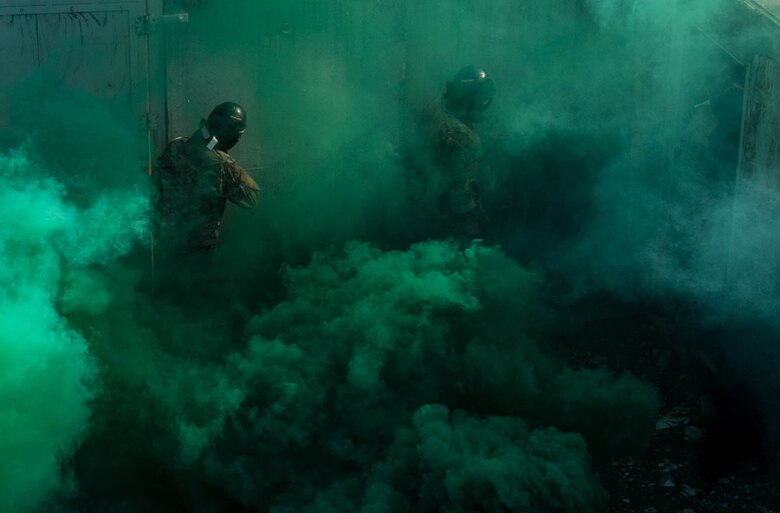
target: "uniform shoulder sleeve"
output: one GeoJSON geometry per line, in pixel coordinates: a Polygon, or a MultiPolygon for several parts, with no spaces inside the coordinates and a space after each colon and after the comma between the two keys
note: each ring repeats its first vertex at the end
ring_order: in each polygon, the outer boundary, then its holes
{"type": "Polygon", "coordinates": [[[480,140],[475,131],[471,129],[461,122],[449,120],[451,121],[442,125],[440,131],[440,140],[442,145],[452,150],[456,150],[475,151],[479,149],[480,145],[480,140]]]}
{"type": "Polygon", "coordinates": [[[480,145],[479,137],[476,132],[451,114],[447,112],[443,104],[443,100],[440,98],[428,104],[423,114],[424,122],[428,126],[429,136],[439,148],[447,153],[457,152],[463,150],[477,150],[480,145]]]}
{"type": "Polygon", "coordinates": [[[225,194],[228,200],[243,208],[252,208],[257,204],[260,188],[256,182],[243,167],[240,166],[236,160],[229,155],[223,152],[219,152],[219,155],[222,160],[222,173],[225,184],[225,194]]]}

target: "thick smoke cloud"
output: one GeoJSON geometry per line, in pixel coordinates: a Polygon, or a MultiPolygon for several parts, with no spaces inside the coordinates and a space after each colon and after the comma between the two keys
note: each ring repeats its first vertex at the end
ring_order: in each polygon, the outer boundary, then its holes
{"type": "MultiPolygon", "coordinates": [[[[775,388],[779,358],[777,312],[779,291],[773,278],[779,270],[776,257],[780,248],[776,234],[778,194],[774,172],[754,177],[739,161],[740,153],[749,162],[750,150],[739,138],[744,127],[747,141],[758,128],[743,123],[743,99],[758,92],[745,87],[755,57],[777,59],[772,48],[776,28],[738,2],[592,2],[587,2],[602,34],[626,41],[628,53],[614,53],[641,63],[638,67],[628,64],[612,68],[616,77],[632,76],[631,95],[622,101],[632,109],[613,119],[626,135],[595,173],[585,217],[578,226],[578,236],[562,239],[547,261],[570,278],[574,295],[583,297],[597,290],[607,290],[627,300],[651,302],[666,313],[672,325],[672,336],[683,351],[704,347],[720,355],[710,364],[719,385],[759,411],[766,459],[776,468],[780,435],[775,388]]],[[[772,102],[762,97],[761,104],[772,102]]]]}
{"type": "MultiPolygon", "coordinates": [[[[58,359],[57,373],[28,373],[6,397],[19,402],[33,389],[57,410],[57,436],[26,430],[24,440],[11,441],[20,466],[37,462],[37,480],[7,488],[16,511],[57,510],[135,513],[180,510],[208,513],[233,510],[406,512],[411,511],[596,511],[604,496],[590,462],[639,451],[646,441],[659,403],[654,390],[632,377],[603,369],[574,369],[544,351],[545,336],[560,314],[543,306],[547,275],[525,267],[491,244],[462,247],[450,241],[416,241],[420,213],[409,202],[400,145],[404,112],[440,93],[445,77],[462,64],[458,58],[430,69],[430,82],[405,92],[378,73],[381,47],[355,48],[350,63],[338,59],[340,41],[324,27],[310,35],[292,31],[304,53],[267,56],[259,50],[274,44],[251,30],[259,14],[310,17],[298,4],[237,4],[238,16],[216,4],[200,22],[193,11],[193,30],[204,30],[201,57],[213,79],[235,84],[252,80],[251,63],[263,70],[247,97],[259,106],[252,129],[264,131],[272,148],[290,141],[291,150],[277,161],[255,212],[227,212],[223,245],[206,258],[181,258],[186,297],[160,293],[161,268],[152,284],[145,246],[143,166],[132,129],[83,92],[55,93],[47,82],[33,84],[13,101],[21,114],[3,139],[10,146],[26,145],[25,180],[9,187],[20,209],[7,226],[45,235],[21,240],[12,229],[3,240],[16,290],[37,290],[30,314],[17,313],[25,303],[12,295],[9,319],[38,317],[44,354],[58,359]],[[44,226],[39,212],[56,212],[44,226]],[[225,25],[236,38],[225,42],[225,25]]],[[[486,125],[505,138],[487,154],[485,200],[498,199],[507,186],[537,179],[510,166],[533,161],[544,172],[557,165],[563,182],[582,169],[581,188],[570,196],[584,205],[624,155],[628,138],[615,133],[627,109],[583,81],[568,87],[567,69],[617,93],[633,79],[625,73],[612,82],[609,66],[591,66],[607,49],[622,57],[621,37],[583,21],[583,36],[550,36],[541,41],[526,33],[529,79],[516,87],[501,78],[496,117],[486,125]]],[[[459,30],[456,21],[439,30],[409,34],[419,79],[436,48],[445,48],[459,30]]],[[[490,205],[498,225],[509,219],[496,239],[517,256],[540,240],[531,236],[519,243],[521,219],[490,205]]],[[[540,259],[550,270],[566,270],[552,279],[579,282],[572,263],[540,259]]],[[[4,344],[3,350],[19,347],[19,363],[43,359],[19,344],[4,344]]],[[[572,241],[566,224],[544,249],[572,241]]],[[[37,409],[28,414],[30,426],[51,426],[37,409]]],[[[608,276],[595,258],[585,278],[608,276]]],[[[17,323],[0,332],[16,341],[17,323]]],[[[345,21],[338,36],[360,31],[345,21]]],[[[468,50],[475,60],[488,46],[468,50]]],[[[475,40],[490,32],[477,26],[475,40]]]]}
{"type": "Polygon", "coordinates": [[[0,466],[0,510],[31,512],[55,494],[68,492],[75,484],[71,470],[63,471],[63,465],[89,433],[90,404],[101,391],[99,362],[90,351],[88,337],[71,326],[67,316],[80,311],[98,315],[105,311],[113,296],[100,271],[101,265],[127,252],[131,244],[145,232],[146,196],[128,191],[98,198],[88,208],[80,209],[67,199],[66,186],[51,177],[50,170],[32,162],[23,149],[0,154],[2,229],[0,233],[0,305],[0,345],[2,368],[0,383],[0,429],[3,433],[3,462],[0,466]]]}
{"type": "Polygon", "coordinates": [[[61,94],[51,80],[43,78],[27,83],[24,92],[12,92],[14,129],[1,133],[5,148],[0,155],[0,201],[2,205],[0,239],[0,326],[2,373],[0,379],[0,427],[4,456],[0,471],[0,510],[32,512],[56,497],[70,495],[79,487],[67,463],[90,432],[92,402],[103,393],[102,364],[90,348],[90,334],[75,327],[70,318],[84,312],[94,315],[104,314],[115,295],[105,267],[128,252],[147,233],[148,203],[143,177],[123,175],[128,165],[114,149],[118,144],[133,148],[133,131],[124,129],[100,103],[84,93],[61,94]],[[90,143],[101,143],[102,155],[90,143]],[[50,101],[44,105],[37,100],[46,96],[50,101]],[[110,180],[121,185],[109,187],[110,180]]]}
{"type": "Polygon", "coordinates": [[[0,412],[0,428],[4,434],[2,443],[4,458],[0,471],[0,504],[3,510],[29,512],[44,498],[67,488],[69,480],[60,474],[61,457],[71,455],[86,433],[89,414],[88,402],[95,396],[96,363],[89,353],[86,341],[70,328],[55,308],[57,290],[64,273],[58,252],[52,247],[53,238],[66,232],[72,224],[72,212],[63,204],[61,188],[54,182],[31,176],[31,167],[22,154],[3,155],[0,161],[3,177],[2,291],[0,322],[2,337],[2,370],[0,412]]]}
{"type": "MultiPolygon", "coordinates": [[[[260,274],[247,262],[305,262],[309,252],[360,237],[390,245],[412,241],[414,228],[426,222],[421,207],[410,201],[400,132],[408,132],[405,116],[440,94],[448,77],[462,64],[473,62],[487,67],[499,84],[494,108],[479,129],[483,134],[485,158],[480,184],[494,240],[520,259],[537,261],[573,286],[576,296],[604,288],[630,296],[657,295],[660,288],[709,303],[723,269],[733,266],[733,248],[772,244],[762,234],[740,246],[727,241],[735,227],[730,213],[762,210],[748,193],[734,208],[734,193],[700,161],[685,162],[685,154],[710,127],[704,117],[718,118],[718,106],[745,69],[701,31],[731,32],[732,3],[721,1],[673,1],[587,0],[575,18],[570,2],[561,2],[558,23],[550,23],[537,8],[525,7],[522,27],[511,30],[486,14],[488,3],[432,3],[421,6],[367,8],[360,2],[345,2],[335,11],[301,0],[294,2],[237,2],[231,12],[209,3],[183,2],[182,8],[192,8],[192,31],[199,35],[186,57],[200,59],[204,70],[222,69],[210,87],[190,83],[186,92],[210,99],[188,114],[194,122],[221,95],[238,95],[251,104],[271,164],[257,176],[269,193],[253,215],[244,214],[226,228],[231,251],[241,246],[248,259],[239,263],[241,274],[265,283],[275,277],[260,274]]],[[[756,39],[756,31],[750,30],[728,41],[756,39]]],[[[715,154],[712,158],[727,168],[729,156],[715,154]]],[[[492,4],[510,19],[514,10],[492,4]]]]}
{"type": "MultiPolygon", "coordinates": [[[[649,300],[669,309],[682,304],[684,322],[718,327],[757,324],[774,331],[778,290],[767,277],[778,272],[773,256],[780,250],[773,229],[779,195],[773,186],[737,176],[746,67],[731,50],[749,51],[765,34],[762,25],[743,27],[733,7],[720,3],[687,3],[661,9],[632,3],[591,2],[591,8],[599,23],[599,35],[626,40],[629,52],[615,51],[619,64],[594,64],[594,70],[612,70],[618,87],[605,90],[618,103],[632,108],[607,110],[604,124],[584,136],[577,133],[568,153],[579,159],[572,172],[564,169],[555,174],[573,178],[574,192],[563,192],[570,211],[582,213],[580,219],[566,218],[567,207],[554,200],[564,215],[544,217],[540,225],[563,227],[566,236],[556,229],[551,251],[543,253],[545,263],[566,276],[575,296],[584,296],[596,290],[608,290],[630,300],[649,300]],[[605,128],[612,128],[610,146],[581,147],[582,142],[605,128]],[[728,34],[728,48],[718,47],[709,34],[728,34]],[[642,58],[639,70],[626,62],[630,56],[642,58]],[[621,98],[616,91],[632,91],[630,96],[621,98]],[[642,76],[643,85],[628,82],[642,76]],[[671,47],[666,40],[677,40],[671,47]]],[[[540,167],[533,159],[537,149],[548,169],[567,166],[572,159],[550,158],[546,144],[522,146],[521,161],[540,167]]],[[[729,328],[727,346],[741,343],[743,330],[729,328]]],[[[526,240],[522,235],[513,238],[515,248],[525,249],[526,240]]]]}
{"type": "Polygon", "coordinates": [[[496,237],[511,254],[540,262],[578,298],[603,289],[631,299],[681,297],[702,306],[713,317],[724,317],[724,307],[742,316],[765,316],[773,309],[775,295],[761,278],[771,273],[771,264],[754,256],[776,254],[776,245],[770,235],[775,202],[765,184],[736,183],[745,64],[729,51],[750,49],[764,34],[761,24],[746,29],[737,9],[729,2],[648,2],[586,1],[592,22],[582,17],[571,34],[527,55],[530,72],[506,91],[500,91],[509,105],[502,115],[507,132],[487,156],[483,200],[492,218],[496,237]],[[724,35],[727,46],[720,46],[712,37],[724,35]],[[740,306],[722,298],[731,293],[740,306]]]}
{"type": "MultiPolygon", "coordinates": [[[[591,471],[587,445],[601,454],[628,454],[640,448],[658,405],[653,391],[632,378],[603,371],[574,371],[540,351],[532,337],[540,276],[523,269],[496,250],[476,246],[461,252],[454,243],[430,242],[403,251],[383,252],[367,243],[349,243],[343,254],[319,254],[309,266],[286,270],[287,300],[252,319],[247,329],[248,342],[221,358],[201,359],[188,348],[172,348],[148,367],[156,368],[143,395],[161,412],[144,429],[160,433],[157,456],[175,464],[170,470],[217,488],[192,488],[188,493],[196,494],[192,507],[236,503],[261,510],[271,504],[271,511],[418,511],[436,503],[448,511],[462,511],[479,504],[524,505],[536,511],[591,511],[602,493],[591,471]],[[461,447],[447,431],[460,432],[472,441],[461,447]],[[537,426],[557,426],[583,435],[567,434],[537,426]],[[450,422],[447,407],[461,410],[450,422]],[[492,451],[489,460],[481,463],[482,451],[492,451]]],[[[186,339],[201,345],[218,343],[211,336],[199,340],[193,331],[186,339]]],[[[179,325],[178,329],[203,331],[203,324],[179,325]]]]}
{"type": "Polygon", "coordinates": [[[636,451],[657,408],[655,394],[640,382],[603,371],[572,371],[539,350],[534,341],[536,317],[545,318],[536,300],[541,276],[522,268],[495,249],[476,246],[463,251],[455,243],[429,242],[404,251],[384,252],[366,243],[350,243],[342,253],[316,255],[310,265],[285,270],[286,300],[240,327],[245,316],[222,306],[194,319],[189,312],[142,294],[135,271],[113,261],[125,251],[123,244],[144,235],[145,198],[131,189],[117,202],[117,190],[95,195],[94,205],[80,209],[66,200],[67,186],[45,179],[35,182],[36,170],[20,157],[6,160],[6,203],[14,215],[4,247],[17,296],[8,299],[15,324],[4,323],[5,350],[24,340],[14,365],[51,360],[51,364],[6,387],[10,398],[20,402],[31,389],[48,406],[56,400],[56,424],[47,423],[37,402],[27,400],[29,426],[52,426],[57,435],[29,427],[10,440],[22,467],[36,463],[33,482],[15,484],[6,502],[22,512],[68,504],[75,510],[124,511],[163,511],[182,501],[195,511],[220,511],[234,504],[276,511],[338,511],[344,508],[372,511],[418,511],[436,503],[453,512],[493,504],[495,508],[524,506],[539,511],[592,511],[602,493],[591,471],[586,439],[596,451],[636,451]],[[41,332],[29,331],[20,339],[18,321],[37,316],[41,332]],[[590,423],[589,414],[600,408],[621,414],[590,423]],[[62,503],[50,494],[61,490],[69,483],[73,498],[62,503]],[[156,485],[147,483],[149,468],[157,468],[156,485]],[[616,433],[626,433],[624,440],[606,443],[616,433]],[[584,433],[566,435],[547,425],[584,433]],[[30,304],[24,301],[26,291],[39,300],[30,304]],[[80,223],[93,227],[85,239],[80,223]]]}
{"type": "Polygon", "coordinates": [[[451,416],[446,407],[435,405],[422,407],[414,416],[413,423],[422,465],[432,474],[421,492],[424,502],[429,502],[432,507],[449,502],[451,506],[442,508],[443,511],[466,511],[486,504],[492,510],[571,511],[591,511],[593,504],[599,502],[601,491],[587,468],[586,447],[578,436],[559,432],[553,428],[532,430],[520,419],[508,417],[491,417],[484,420],[470,418],[462,412],[454,412],[451,416]]]}

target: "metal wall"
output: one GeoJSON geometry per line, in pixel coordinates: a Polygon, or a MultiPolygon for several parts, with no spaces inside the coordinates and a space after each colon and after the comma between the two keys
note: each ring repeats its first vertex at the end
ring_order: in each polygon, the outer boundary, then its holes
{"type": "MultiPolygon", "coordinates": [[[[4,0],[0,6],[0,89],[24,87],[24,81],[39,72],[46,72],[60,80],[63,87],[83,89],[104,100],[119,113],[131,113],[147,142],[144,153],[147,168],[150,156],[154,154],[165,139],[165,128],[146,122],[164,115],[164,76],[161,35],[144,35],[137,30],[139,20],[162,13],[162,2],[153,0],[93,1],[76,3],[60,0],[4,0]]],[[[0,102],[0,126],[10,124],[8,99],[4,96],[4,101],[0,102]]]]}
{"type": "MultiPolygon", "coordinates": [[[[173,26],[151,25],[151,31],[139,30],[139,21],[163,15],[163,0],[89,0],[77,3],[65,0],[3,0],[0,7],[0,89],[17,86],[43,69],[60,79],[64,87],[83,88],[119,109],[129,110],[146,138],[146,169],[170,137],[189,135],[213,105],[230,98],[247,106],[251,129],[235,154],[249,168],[277,168],[326,157],[366,133],[378,130],[396,131],[400,113],[439,94],[446,79],[461,65],[473,63],[488,68],[501,85],[515,83],[529,72],[520,52],[537,49],[573,29],[578,1],[518,2],[511,0],[461,0],[429,2],[378,0],[290,0],[282,2],[236,2],[251,6],[251,17],[238,16],[227,26],[213,23],[213,14],[225,8],[215,0],[165,0],[165,13],[189,12],[192,23],[173,26]],[[343,128],[323,138],[320,127],[324,118],[343,128]],[[375,126],[380,119],[388,126],[375,126]]],[[[0,94],[0,126],[8,125],[8,97],[0,94]]]]}
{"type": "Polygon", "coordinates": [[[742,158],[740,168],[740,179],[759,183],[767,187],[775,188],[780,187],[780,62],[777,56],[755,55],[750,64],[746,86],[747,96],[745,104],[745,115],[743,129],[742,158]]]}
{"type": "Polygon", "coordinates": [[[721,34],[712,34],[712,40],[746,67],[738,161],[735,172],[733,217],[731,232],[723,235],[730,239],[728,247],[729,257],[726,293],[735,297],[775,296],[775,280],[755,280],[756,276],[772,275],[775,264],[779,256],[774,240],[775,224],[780,211],[778,191],[780,187],[780,3],[776,0],[744,0],[730,18],[731,22],[721,34]]]}
{"type": "Polygon", "coordinates": [[[390,126],[397,121],[402,105],[415,106],[440,93],[446,80],[461,66],[474,63],[486,67],[501,84],[513,83],[528,72],[521,52],[540,46],[571,31],[577,14],[577,0],[559,0],[547,2],[519,2],[512,0],[460,0],[428,2],[409,0],[290,0],[283,2],[257,2],[248,19],[237,13],[232,30],[208,21],[217,3],[206,0],[166,0],[165,12],[189,11],[191,24],[166,33],[168,85],[168,136],[189,135],[214,104],[230,99],[246,105],[250,118],[250,129],[234,153],[248,168],[281,168],[297,158],[319,158],[367,132],[385,129],[367,121],[385,119],[390,126]],[[345,129],[327,135],[328,147],[316,127],[324,116],[345,129]]]}

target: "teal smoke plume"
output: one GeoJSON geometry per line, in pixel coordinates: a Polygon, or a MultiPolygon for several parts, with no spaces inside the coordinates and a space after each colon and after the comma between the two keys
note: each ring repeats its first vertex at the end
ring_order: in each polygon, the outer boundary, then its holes
{"type": "Polygon", "coordinates": [[[0,405],[0,426],[3,460],[0,464],[0,509],[7,511],[32,512],[57,493],[65,493],[75,484],[70,473],[61,469],[89,432],[90,402],[100,390],[99,363],[91,353],[87,337],[69,324],[66,313],[84,310],[99,315],[111,300],[111,293],[102,282],[97,267],[127,252],[130,244],[146,231],[145,197],[129,193],[119,193],[99,198],[87,208],[78,208],[68,201],[66,186],[50,177],[50,171],[31,162],[23,149],[0,154],[0,224],[0,405]]]}

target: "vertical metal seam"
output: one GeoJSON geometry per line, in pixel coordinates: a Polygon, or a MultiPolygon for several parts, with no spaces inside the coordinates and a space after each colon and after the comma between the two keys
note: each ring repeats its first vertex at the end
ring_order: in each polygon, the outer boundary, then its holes
{"type": "Polygon", "coordinates": [[[40,40],[39,21],[39,15],[34,13],[35,29],[35,41],[36,63],[36,69],[39,71],[42,65],[41,60],[41,50],[40,48],[41,44],[40,40]]]}

